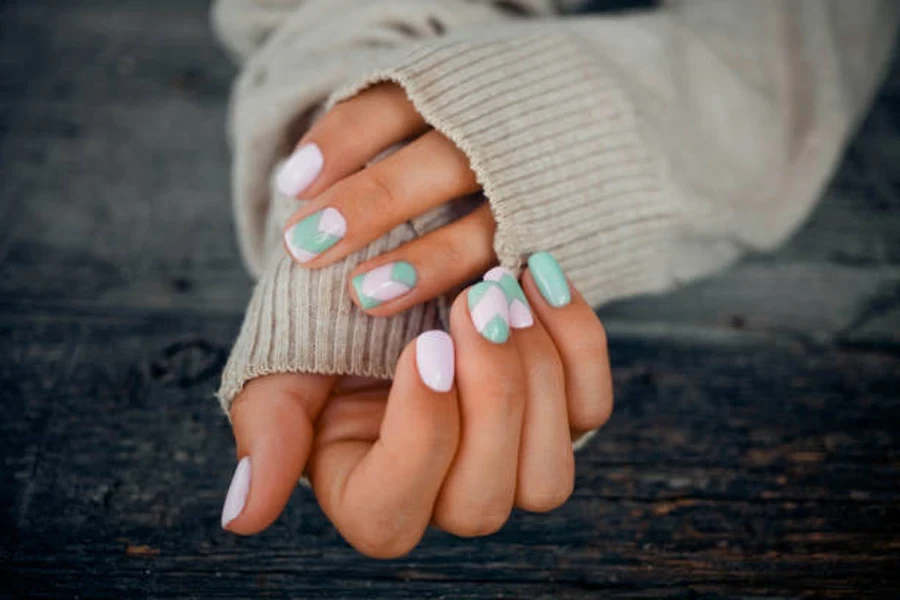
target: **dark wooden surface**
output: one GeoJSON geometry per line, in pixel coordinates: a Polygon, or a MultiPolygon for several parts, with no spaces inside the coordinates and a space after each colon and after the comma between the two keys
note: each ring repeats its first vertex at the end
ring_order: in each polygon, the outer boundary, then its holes
{"type": "Polygon", "coordinates": [[[211,395],[251,287],[236,254],[228,205],[228,155],[222,130],[232,68],[217,50],[206,26],[206,3],[181,0],[18,1],[0,3],[0,595],[12,598],[554,598],[895,597],[900,581],[900,71],[895,69],[822,204],[802,231],[776,255],[752,258],[728,273],[666,296],[619,303],[602,310],[610,329],[618,402],[612,422],[578,460],[577,492],[565,507],[547,516],[516,515],[498,535],[467,542],[434,532],[407,558],[383,563],[362,558],[343,543],[302,488],[276,526],[252,540],[221,533],[218,512],[234,464],[231,434],[211,395]]]}

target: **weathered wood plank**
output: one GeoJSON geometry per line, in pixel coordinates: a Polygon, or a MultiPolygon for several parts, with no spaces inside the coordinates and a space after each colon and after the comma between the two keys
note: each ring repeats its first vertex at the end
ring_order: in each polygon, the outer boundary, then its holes
{"type": "Polygon", "coordinates": [[[175,317],[161,314],[151,318],[7,318],[1,320],[0,389],[5,389],[0,437],[6,444],[1,545],[5,554],[0,574],[18,590],[41,590],[37,597],[69,597],[79,589],[87,597],[110,597],[125,590],[145,590],[147,597],[212,597],[266,593],[279,597],[477,597],[482,585],[511,597],[589,597],[596,593],[634,597],[665,596],[673,588],[791,597],[816,588],[834,597],[856,597],[861,589],[886,591],[900,583],[897,560],[900,465],[895,422],[900,421],[900,357],[758,343],[752,336],[731,346],[612,341],[619,403],[610,426],[579,459],[577,492],[570,504],[548,516],[517,515],[501,533],[485,541],[460,541],[436,533],[406,559],[383,564],[362,559],[341,542],[305,490],[299,490],[286,514],[272,530],[255,539],[238,539],[218,531],[218,509],[233,463],[228,427],[209,398],[215,379],[206,367],[217,362],[237,324],[233,319],[175,317]],[[173,354],[167,346],[191,339],[173,354]],[[55,587],[40,584],[51,577],[55,587]]]}

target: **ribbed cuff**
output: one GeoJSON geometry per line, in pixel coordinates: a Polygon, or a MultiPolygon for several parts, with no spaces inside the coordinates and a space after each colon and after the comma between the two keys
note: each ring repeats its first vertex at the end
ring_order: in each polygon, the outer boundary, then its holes
{"type": "Polygon", "coordinates": [[[227,415],[234,399],[248,381],[260,376],[281,373],[308,373],[361,376],[388,379],[392,377],[396,362],[405,345],[425,330],[446,328],[447,303],[441,299],[418,305],[394,317],[374,318],[363,314],[351,300],[348,284],[350,274],[357,265],[393,249],[432,229],[447,223],[454,217],[451,207],[442,207],[396,228],[364,249],[331,266],[320,269],[305,269],[295,264],[281,246],[280,223],[298,206],[296,200],[273,194],[274,201],[270,218],[270,258],[254,291],[239,334],[225,367],[217,396],[227,415]]]}
{"type": "Polygon", "coordinates": [[[502,265],[518,270],[530,254],[543,249],[552,252],[587,300],[595,306],[613,298],[664,288],[668,285],[665,252],[677,213],[673,202],[665,202],[660,193],[661,163],[651,155],[632,106],[601,58],[590,53],[564,23],[544,24],[538,29],[527,25],[502,27],[493,36],[480,31],[477,38],[443,39],[420,46],[401,62],[368,74],[333,94],[330,104],[345,99],[378,82],[393,81],[401,85],[424,118],[465,152],[491,205],[497,224],[494,246],[502,265]]]}

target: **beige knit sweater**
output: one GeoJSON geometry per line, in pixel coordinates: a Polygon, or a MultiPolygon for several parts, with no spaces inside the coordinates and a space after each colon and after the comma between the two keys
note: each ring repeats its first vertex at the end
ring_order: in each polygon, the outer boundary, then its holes
{"type": "Polygon", "coordinates": [[[235,213],[241,248],[248,267],[259,280],[222,381],[220,396],[225,409],[248,379],[275,372],[313,372],[389,377],[402,347],[424,329],[442,326],[448,299],[429,303],[387,320],[364,316],[350,301],[345,281],[354,266],[454,218],[445,208],[400,227],[342,263],[313,272],[294,265],[281,247],[281,227],[298,202],[278,195],[271,183],[273,171],[318,112],[374,83],[391,80],[403,86],[423,117],[467,153],[497,220],[495,247],[500,263],[517,270],[534,251],[551,250],[579,290],[595,305],[626,296],[664,290],[723,268],[747,251],[768,251],[787,237],[807,216],[834,168],[844,143],[871,98],[889,55],[900,8],[897,0],[677,0],[652,13],[617,16],[557,16],[552,0],[219,0],[212,15],[216,30],[243,68],[234,87],[230,119],[235,213]]]}

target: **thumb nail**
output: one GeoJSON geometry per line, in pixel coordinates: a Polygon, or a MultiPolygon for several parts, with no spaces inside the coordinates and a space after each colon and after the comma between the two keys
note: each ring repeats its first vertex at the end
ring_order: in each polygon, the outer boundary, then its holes
{"type": "Polygon", "coordinates": [[[251,475],[251,464],[250,457],[248,456],[240,460],[236,468],[230,484],[222,510],[221,521],[221,525],[223,529],[227,528],[228,524],[240,515],[244,507],[249,490],[251,475]]]}

